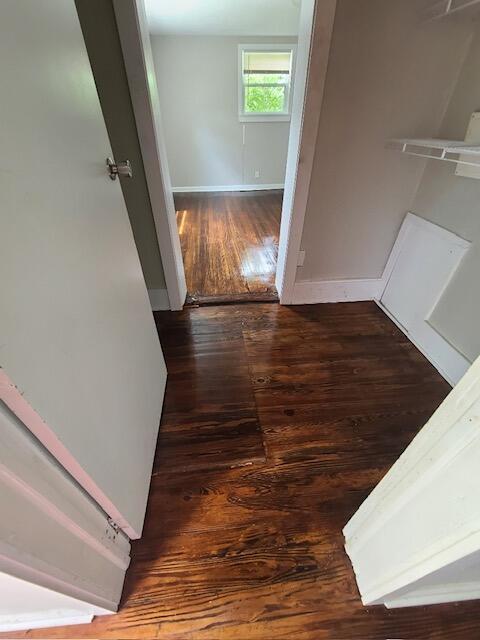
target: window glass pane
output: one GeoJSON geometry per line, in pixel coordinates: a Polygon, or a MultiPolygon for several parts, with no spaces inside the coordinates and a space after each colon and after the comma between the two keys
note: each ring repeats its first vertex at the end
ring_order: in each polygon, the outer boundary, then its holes
{"type": "Polygon", "coordinates": [[[281,113],[285,111],[285,86],[251,86],[245,85],[245,106],[244,104],[245,113],[281,113]]]}
{"type": "Polygon", "coordinates": [[[244,74],[244,83],[247,85],[281,85],[288,84],[289,80],[289,76],[284,74],[244,74]]]}
{"type": "Polygon", "coordinates": [[[283,51],[271,50],[251,51],[243,50],[241,61],[241,82],[243,86],[243,113],[252,115],[257,114],[263,115],[288,114],[288,102],[290,90],[292,58],[293,54],[292,50],[283,51]]]}

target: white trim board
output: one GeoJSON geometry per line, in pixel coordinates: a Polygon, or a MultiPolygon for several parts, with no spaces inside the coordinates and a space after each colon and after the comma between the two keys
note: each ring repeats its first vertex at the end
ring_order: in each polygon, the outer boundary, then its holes
{"type": "Polygon", "coordinates": [[[349,280],[313,281],[296,282],[294,286],[292,300],[292,305],[346,302],[354,302],[378,299],[382,293],[383,279],[351,279],[349,280]]]}
{"type": "Polygon", "coordinates": [[[94,614],[64,616],[60,613],[58,616],[45,618],[35,618],[33,619],[29,616],[17,616],[9,622],[8,619],[4,619],[0,616],[0,632],[28,631],[34,629],[50,628],[64,626],[87,624],[93,621],[94,614]]]}
{"type": "Polygon", "coordinates": [[[0,615],[0,625],[11,624],[13,615],[20,618],[31,614],[32,619],[85,614],[101,615],[117,611],[122,591],[125,573],[130,561],[130,544],[128,538],[111,525],[106,515],[90,497],[74,482],[21,421],[0,400],[0,491],[2,498],[2,516],[0,520],[0,592],[3,596],[4,613],[0,615]],[[8,608],[8,593],[15,608],[8,608]]]}
{"type": "Polygon", "coordinates": [[[171,310],[168,294],[167,289],[149,289],[148,294],[152,310],[153,311],[171,310]]]}
{"type": "Polygon", "coordinates": [[[386,287],[397,262],[403,246],[406,240],[407,234],[411,227],[415,226],[419,229],[424,229],[435,236],[448,242],[453,246],[467,250],[471,244],[470,242],[443,228],[413,213],[408,212],[405,217],[385,267],[382,275],[383,287],[382,293],[386,287]]]}
{"type": "Polygon", "coordinates": [[[174,204],[165,143],[152,51],[145,9],[144,0],[113,0],[113,4],[137,128],[157,236],[171,308],[176,311],[182,309],[187,295],[187,290],[174,204]]]}
{"type": "Polygon", "coordinates": [[[294,284],[291,305],[365,301],[373,300],[433,365],[446,380],[453,386],[460,380],[471,365],[470,361],[445,339],[432,325],[429,321],[430,316],[464,255],[471,243],[443,228],[409,212],[405,218],[381,278],[377,279],[357,279],[314,281],[301,281],[294,284]],[[409,244],[420,232],[427,233],[432,242],[425,244],[425,252],[436,242],[447,248],[447,254],[443,262],[448,263],[443,280],[435,285],[437,287],[422,294],[422,300],[426,305],[425,309],[419,309],[418,317],[406,326],[384,303],[382,299],[403,251],[408,250],[409,244]]]}
{"type": "Polygon", "coordinates": [[[281,304],[293,304],[297,266],[311,181],[318,129],[321,115],[336,8],[336,0],[302,0],[301,7],[294,87],[292,101],[292,111],[286,169],[285,186],[281,219],[277,266],[275,283],[281,304]]]}
{"type": "Polygon", "coordinates": [[[443,228],[412,213],[407,213],[389,258],[382,277],[381,293],[378,297],[380,307],[386,313],[450,384],[455,385],[460,380],[471,365],[468,359],[444,338],[430,323],[430,317],[471,244],[470,242],[443,228]]]}
{"type": "Polygon", "coordinates": [[[425,322],[420,335],[416,330],[411,331],[407,330],[379,300],[374,300],[379,307],[396,325],[414,345],[429,361],[449,384],[455,386],[472,364],[468,360],[435,330],[428,322],[425,322]]]}
{"type": "Polygon", "coordinates": [[[388,598],[384,603],[387,609],[401,608],[419,606],[474,600],[480,599],[480,582],[473,583],[460,583],[445,585],[440,585],[427,589],[415,591],[396,597],[388,598]]]}
{"type": "Polygon", "coordinates": [[[173,187],[172,188],[173,193],[192,193],[215,192],[226,192],[249,191],[278,190],[284,189],[284,183],[280,183],[278,184],[253,184],[210,186],[195,186],[173,187]]]}
{"type": "Polygon", "coordinates": [[[442,594],[442,602],[452,598],[453,591],[462,596],[460,585],[470,583],[472,590],[467,597],[476,596],[480,550],[480,507],[477,499],[478,489],[478,457],[480,450],[479,424],[480,420],[480,359],[478,359],[444,401],[393,466],[358,509],[343,530],[347,552],[352,562],[364,604],[379,604],[383,602],[389,606],[404,606],[405,597],[416,598],[414,604],[427,604],[442,594]]]}
{"type": "Polygon", "coordinates": [[[313,282],[297,282],[294,286],[292,305],[369,301],[374,301],[379,307],[397,326],[424,356],[429,360],[442,376],[453,386],[460,380],[471,365],[469,361],[432,327],[428,322],[424,322],[421,331],[408,331],[382,303],[379,299],[385,286],[383,279],[346,280],[319,281],[313,282]]]}

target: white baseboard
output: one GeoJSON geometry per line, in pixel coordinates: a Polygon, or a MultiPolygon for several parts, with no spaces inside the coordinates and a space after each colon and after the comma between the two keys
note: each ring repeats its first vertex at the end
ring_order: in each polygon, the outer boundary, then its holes
{"type": "Polygon", "coordinates": [[[246,184],[238,185],[200,186],[172,187],[173,193],[192,193],[215,192],[225,192],[248,191],[276,190],[280,190],[284,188],[284,183],[279,184],[254,184],[244,185],[246,184]]]}
{"type": "Polygon", "coordinates": [[[455,386],[471,366],[471,362],[467,359],[446,340],[427,322],[409,331],[385,308],[381,302],[376,301],[378,305],[382,310],[397,326],[447,381],[453,386],[455,386]]]}
{"type": "Polygon", "coordinates": [[[475,583],[439,585],[425,589],[414,590],[410,593],[403,594],[402,596],[389,598],[385,600],[384,604],[389,609],[431,605],[480,599],[480,583],[476,582],[475,583]]]}
{"type": "Polygon", "coordinates": [[[168,293],[166,289],[149,289],[148,292],[149,297],[152,310],[153,311],[170,310],[170,304],[168,296],[168,293]]]}
{"type": "Polygon", "coordinates": [[[331,303],[344,302],[354,302],[370,300],[376,300],[381,294],[383,281],[380,279],[353,279],[349,280],[313,281],[296,282],[294,286],[292,305],[305,304],[331,303]]]}
{"type": "Polygon", "coordinates": [[[60,611],[60,615],[42,618],[37,618],[33,617],[29,614],[24,616],[20,615],[13,617],[9,620],[6,616],[0,616],[0,632],[29,631],[27,630],[64,626],[92,623],[93,618],[93,614],[62,615],[60,611]]]}
{"type": "Polygon", "coordinates": [[[390,318],[433,365],[446,380],[454,387],[472,364],[427,322],[423,322],[418,331],[408,331],[382,304],[379,300],[385,286],[385,279],[361,279],[306,282],[295,282],[292,305],[365,301],[370,300],[375,301],[385,314],[390,318]]]}

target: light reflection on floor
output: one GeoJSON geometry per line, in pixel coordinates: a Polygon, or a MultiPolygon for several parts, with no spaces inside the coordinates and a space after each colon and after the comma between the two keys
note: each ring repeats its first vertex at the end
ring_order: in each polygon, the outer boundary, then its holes
{"type": "Polygon", "coordinates": [[[195,299],[227,296],[271,296],[276,297],[275,278],[278,250],[278,241],[283,194],[279,190],[253,193],[218,193],[176,194],[175,199],[178,226],[189,294],[195,299]]]}
{"type": "Polygon", "coordinates": [[[278,247],[278,241],[273,237],[268,237],[263,240],[263,247],[254,246],[246,247],[241,258],[240,273],[246,278],[258,278],[267,283],[271,281],[271,277],[275,275],[278,247]]]}

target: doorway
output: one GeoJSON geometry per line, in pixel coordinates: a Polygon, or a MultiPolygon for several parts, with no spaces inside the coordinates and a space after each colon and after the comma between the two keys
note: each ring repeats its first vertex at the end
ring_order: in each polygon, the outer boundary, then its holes
{"type": "Polygon", "coordinates": [[[160,0],[146,0],[145,5],[165,137],[166,152],[173,194],[189,300],[195,302],[214,302],[236,300],[278,300],[275,282],[283,191],[285,179],[295,74],[295,62],[301,2],[295,0],[280,0],[273,6],[270,0],[256,0],[254,12],[234,3],[210,0],[192,5],[186,14],[182,2],[173,6],[160,0]]]}
{"type": "MultiPolygon", "coordinates": [[[[283,185],[267,181],[272,179],[264,174],[255,182],[246,174],[242,184],[232,185],[230,181],[228,192],[244,191],[250,180],[251,189],[262,190],[283,189],[283,200],[281,213],[275,283],[280,304],[291,304],[294,298],[294,288],[298,262],[301,255],[301,239],[315,151],[315,145],[322,105],[337,0],[302,0],[300,6],[293,89],[287,92],[291,103],[291,111],[286,138],[287,152],[283,185]]],[[[179,192],[192,193],[192,184],[181,189],[173,183],[172,159],[167,157],[166,130],[157,87],[152,40],[150,36],[144,0],[113,0],[115,13],[145,170],[158,243],[161,255],[169,306],[151,306],[155,309],[181,310],[188,295],[174,198],[179,192]]],[[[240,19],[266,6],[250,0],[250,12],[246,3],[227,2],[229,7],[237,10],[236,16],[230,15],[231,35],[236,32],[240,19]]],[[[232,163],[224,161],[210,138],[201,148],[225,170],[232,170],[232,163]]],[[[200,134],[196,127],[184,145],[176,144],[181,161],[190,158],[190,142],[200,134]]],[[[177,103],[197,100],[195,77],[194,73],[190,93],[177,95],[177,103]]],[[[178,23],[183,25],[183,19],[193,7],[192,2],[179,2],[184,11],[178,23]]],[[[272,136],[267,136],[270,143],[268,149],[271,158],[279,158],[272,136]]],[[[233,66],[233,77],[239,77],[240,46],[233,66]]],[[[253,121],[249,139],[258,142],[261,138],[253,121]]],[[[226,191],[226,183],[223,179],[221,185],[210,185],[209,192],[226,191]]],[[[277,2],[270,2],[270,15],[276,17],[277,2]]],[[[251,37],[256,50],[260,51],[258,34],[251,37]]],[[[247,135],[245,125],[239,129],[242,138],[247,135]]],[[[298,11],[298,2],[289,0],[291,6],[298,11]]],[[[176,129],[180,134],[188,123],[183,119],[184,126],[176,129]]],[[[171,8],[172,12],[178,11],[171,3],[163,3],[171,8]]],[[[232,95],[240,100],[240,93],[238,89],[232,95]]],[[[216,11],[209,14],[211,19],[218,15],[216,11]]],[[[246,44],[244,35],[238,44],[246,44]]],[[[223,134],[218,139],[222,144],[225,139],[223,134]]],[[[203,191],[196,186],[195,193],[203,191]]],[[[228,5],[222,1],[218,6],[228,5]]],[[[218,118],[219,127],[223,119],[218,118]]]]}

